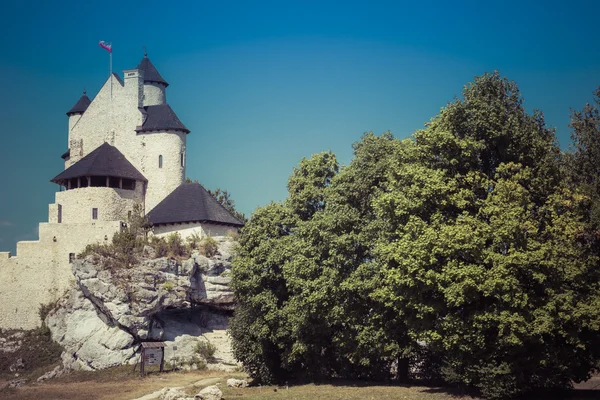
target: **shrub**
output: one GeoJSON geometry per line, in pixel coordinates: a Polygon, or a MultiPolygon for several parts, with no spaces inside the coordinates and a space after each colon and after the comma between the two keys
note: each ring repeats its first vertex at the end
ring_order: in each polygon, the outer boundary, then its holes
{"type": "Polygon", "coordinates": [[[169,282],[165,282],[162,286],[163,289],[167,291],[171,291],[173,290],[175,286],[173,282],[167,281],[169,282]]]}
{"type": "Polygon", "coordinates": [[[197,353],[205,359],[208,360],[213,358],[214,354],[216,351],[216,347],[211,343],[207,341],[201,340],[202,341],[198,341],[195,347],[195,352],[197,353]]]}
{"type": "Polygon", "coordinates": [[[168,246],[166,241],[163,237],[152,236],[150,239],[149,245],[154,249],[156,257],[164,257],[168,255],[168,246]]]}
{"type": "Polygon", "coordinates": [[[176,257],[181,257],[187,255],[186,248],[180,235],[178,232],[176,232],[169,235],[166,240],[168,249],[169,256],[176,257]]]}
{"type": "Polygon", "coordinates": [[[218,252],[218,245],[216,241],[211,237],[205,237],[200,244],[198,250],[199,248],[200,253],[207,257],[211,257],[215,256],[218,252]]]}

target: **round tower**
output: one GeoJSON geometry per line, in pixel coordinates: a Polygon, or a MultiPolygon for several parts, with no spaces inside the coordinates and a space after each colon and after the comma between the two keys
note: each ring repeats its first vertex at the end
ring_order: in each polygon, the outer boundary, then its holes
{"type": "Polygon", "coordinates": [[[69,140],[70,138],[70,133],[74,126],[79,120],[88,107],[90,105],[91,101],[88,97],[85,90],[84,90],[82,95],[75,105],[65,114],[69,117],[69,140]]]}
{"type": "Polygon", "coordinates": [[[143,71],[144,91],[143,106],[161,105],[166,104],[166,88],[168,84],[162,77],[149,59],[146,53],[144,57],[137,67],[138,70],[143,71]]]}

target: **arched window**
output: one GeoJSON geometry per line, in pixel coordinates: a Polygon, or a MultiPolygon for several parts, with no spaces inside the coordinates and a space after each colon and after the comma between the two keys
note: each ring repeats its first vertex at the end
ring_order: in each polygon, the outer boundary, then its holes
{"type": "Polygon", "coordinates": [[[159,155],[159,161],[158,159],[159,165],[158,164],[159,168],[162,168],[163,166],[163,156],[161,155],[159,155]]]}

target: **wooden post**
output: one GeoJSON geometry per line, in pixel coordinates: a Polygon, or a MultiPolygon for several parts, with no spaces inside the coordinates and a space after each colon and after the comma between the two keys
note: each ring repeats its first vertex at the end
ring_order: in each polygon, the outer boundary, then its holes
{"type": "Polygon", "coordinates": [[[165,354],[165,349],[164,347],[160,350],[162,350],[161,358],[160,371],[161,373],[164,372],[164,368],[165,354]]]}
{"type": "Polygon", "coordinates": [[[145,349],[146,348],[142,347],[141,354],[141,363],[140,372],[140,376],[143,377],[145,372],[145,349]]]}

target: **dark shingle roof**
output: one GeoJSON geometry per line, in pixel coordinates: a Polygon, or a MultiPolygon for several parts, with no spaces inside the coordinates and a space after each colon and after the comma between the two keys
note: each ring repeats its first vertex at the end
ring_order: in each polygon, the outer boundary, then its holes
{"type": "Polygon", "coordinates": [[[63,159],[66,159],[70,157],[70,150],[69,148],[66,152],[61,155],[62,160],[63,159]]]}
{"type": "Polygon", "coordinates": [[[88,176],[107,176],[131,179],[142,181],[148,181],[125,157],[117,148],[112,146],[107,143],[104,143],[73,165],[51,180],[51,182],[60,183],[61,181],[77,177],[88,176]]]}
{"type": "Polygon", "coordinates": [[[77,102],[65,115],[70,116],[74,114],[81,114],[85,112],[89,105],[90,105],[91,101],[86,94],[84,90],[83,94],[77,102]]]}
{"type": "Polygon", "coordinates": [[[197,222],[210,222],[236,226],[243,226],[243,223],[234,217],[201,185],[197,183],[181,184],[178,188],[177,188],[149,212],[147,216],[150,222],[154,225],[172,223],[197,222]]]}
{"type": "Polygon", "coordinates": [[[153,82],[165,84],[165,88],[168,84],[162,77],[147,56],[146,54],[139,64],[138,63],[137,69],[144,70],[144,82],[153,82]]]}
{"type": "Polygon", "coordinates": [[[158,105],[147,106],[140,108],[140,111],[143,115],[143,125],[136,128],[136,132],[153,131],[158,130],[162,131],[167,130],[179,130],[187,133],[191,132],[182,123],[168,104],[164,104],[158,105]]]}

